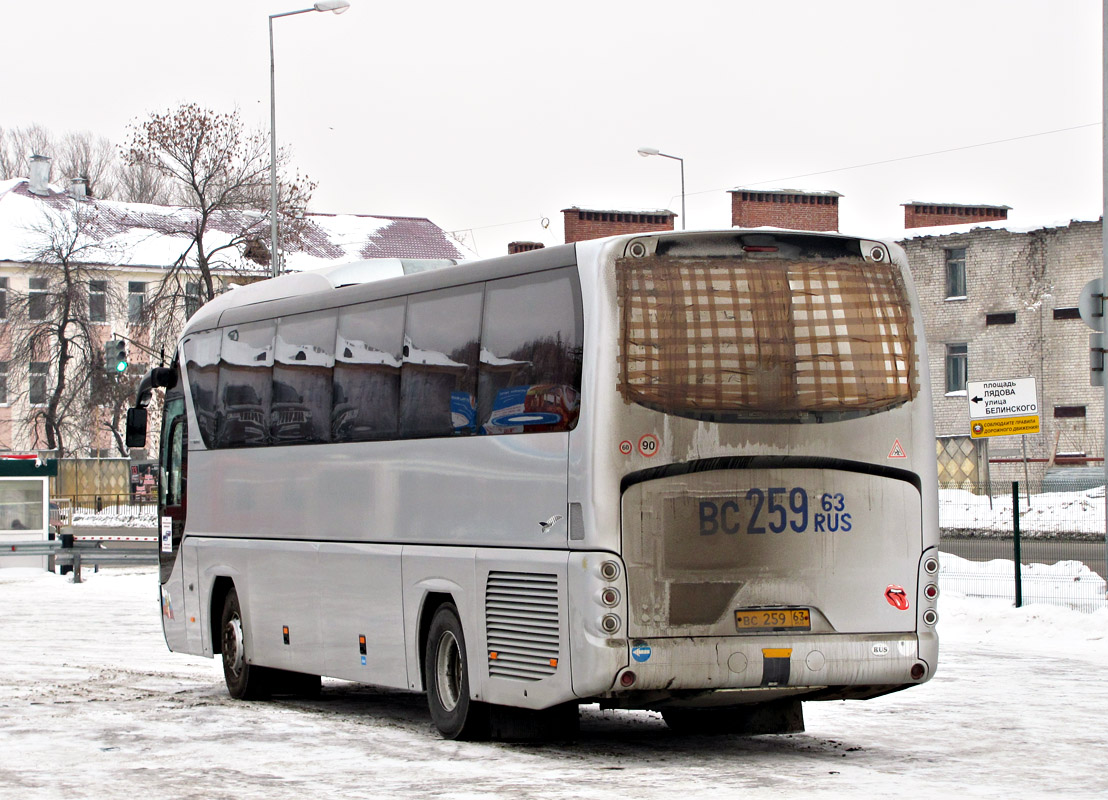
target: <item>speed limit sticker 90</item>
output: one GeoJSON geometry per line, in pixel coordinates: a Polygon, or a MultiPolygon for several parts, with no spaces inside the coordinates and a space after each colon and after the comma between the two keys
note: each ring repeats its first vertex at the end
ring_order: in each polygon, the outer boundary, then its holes
{"type": "Polygon", "coordinates": [[[659,439],[653,434],[647,434],[640,437],[638,444],[638,450],[641,455],[648,458],[657,454],[659,446],[659,439]]]}

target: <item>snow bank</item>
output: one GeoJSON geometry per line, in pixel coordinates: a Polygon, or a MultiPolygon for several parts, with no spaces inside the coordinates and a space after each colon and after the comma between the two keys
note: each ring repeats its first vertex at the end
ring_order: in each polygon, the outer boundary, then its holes
{"type": "MultiPolygon", "coordinates": [[[[1044,493],[1032,495],[1029,504],[1025,495],[1020,495],[1020,524],[1021,536],[1040,538],[1063,535],[1081,538],[1103,538],[1105,531],[1105,486],[1082,491],[1044,493]]],[[[957,489],[941,489],[939,493],[939,517],[941,530],[971,531],[978,536],[1011,536],[1013,528],[1013,500],[1010,494],[991,497],[957,489]]]]}
{"type": "MultiPolygon", "coordinates": [[[[1046,604],[1069,608],[1078,611],[1108,611],[1105,580],[1081,561],[1061,561],[1052,565],[1034,563],[1021,565],[1022,598],[1024,605],[1046,604]]],[[[1014,603],[1015,585],[1014,561],[998,559],[986,562],[972,561],[941,551],[939,576],[941,593],[965,597],[1004,599],[1014,603]]]]}

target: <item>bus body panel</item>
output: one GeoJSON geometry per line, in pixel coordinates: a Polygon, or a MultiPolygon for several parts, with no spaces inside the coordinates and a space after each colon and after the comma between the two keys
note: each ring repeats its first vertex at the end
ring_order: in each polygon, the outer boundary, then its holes
{"type": "Polygon", "coordinates": [[[742,635],[735,614],[740,609],[799,608],[807,612],[810,631],[848,633],[914,632],[917,572],[921,546],[920,495],[908,481],[834,469],[796,468],[712,470],[649,480],[630,487],[623,496],[623,550],[629,574],[632,615],[628,622],[631,637],[742,635]]]}
{"type": "Polygon", "coordinates": [[[319,546],[320,615],[325,667],[322,675],[400,688],[408,686],[404,642],[404,611],[402,599],[402,547],[394,545],[321,542],[319,546]]]}
{"type": "Polygon", "coordinates": [[[189,640],[187,632],[187,623],[188,617],[185,598],[185,583],[183,574],[182,559],[178,557],[168,580],[159,587],[162,627],[167,646],[171,651],[196,653],[189,646],[189,640]]]}
{"type": "Polygon", "coordinates": [[[428,543],[523,547],[563,546],[568,534],[565,457],[568,433],[336,444],[305,449],[295,446],[191,452],[190,491],[210,500],[190,506],[189,527],[191,535],[424,544],[428,543]],[[491,488],[490,494],[474,491],[474,483],[491,488]],[[313,454],[309,462],[297,461],[299,452],[313,454]],[[554,519],[547,528],[539,524],[554,519]]]}
{"type": "Polygon", "coordinates": [[[915,634],[865,634],[861,635],[814,635],[801,639],[777,636],[743,637],[697,637],[693,639],[652,638],[633,642],[635,688],[640,691],[665,690],[671,692],[685,692],[701,690],[747,690],[726,692],[718,697],[700,695],[682,698],[667,704],[701,706],[761,702],[760,690],[789,688],[809,695],[833,687],[862,686],[874,694],[918,682],[911,677],[911,668],[921,660],[919,644],[915,634]]]}

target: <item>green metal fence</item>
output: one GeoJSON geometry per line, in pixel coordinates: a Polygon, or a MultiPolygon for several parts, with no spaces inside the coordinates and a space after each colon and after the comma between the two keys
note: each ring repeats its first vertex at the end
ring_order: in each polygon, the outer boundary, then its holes
{"type": "Polygon", "coordinates": [[[1018,606],[1031,603],[1050,603],[1087,611],[1108,607],[1105,591],[1106,561],[1105,536],[1105,486],[1067,491],[1044,491],[1042,484],[994,483],[974,485],[972,489],[940,487],[939,511],[941,564],[940,583],[942,590],[973,596],[1008,599],[1018,606]]]}

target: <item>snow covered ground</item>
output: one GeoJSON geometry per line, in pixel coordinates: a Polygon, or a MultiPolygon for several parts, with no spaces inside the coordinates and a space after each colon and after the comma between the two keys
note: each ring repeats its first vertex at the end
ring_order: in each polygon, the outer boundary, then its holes
{"type": "Polygon", "coordinates": [[[1108,700],[1108,610],[1084,613],[1053,606],[1010,607],[1009,602],[966,599],[947,586],[940,602],[941,662],[937,678],[920,687],[867,702],[806,703],[807,733],[749,738],[676,736],[652,713],[583,711],[581,737],[573,744],[454,743],[441,740],[432,729],[422,697],[329,680],[319,701],[235,702],[226,697],[218,661],[168,653],[159,626],[155,567],[89,572],[81,585],[39,570],[0,569],[0,798],[328,798],[559,799],[563,798],[900,797],[1103,797],[1108,791],[1106,713],[1108,700]]]}

